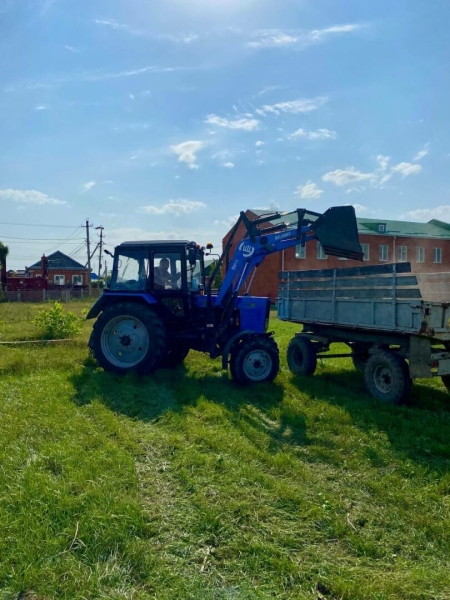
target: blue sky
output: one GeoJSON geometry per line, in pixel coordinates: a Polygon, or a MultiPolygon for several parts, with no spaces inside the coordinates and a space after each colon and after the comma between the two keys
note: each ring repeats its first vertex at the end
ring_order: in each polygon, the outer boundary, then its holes
{"type": "Polygon", "coordinates": [[[353,203],[360,216],[427,221],[433,217],[450,221],[449,37],[450,5],[447,0],[420,1],[316,0],[78,0],[1,0],[0,7],[0,239],[10,245],[9,267],[21,268],[57,248],[84,262],[83,230],[78,228],[88,217],[94,226],[104,225],[108,247],[129,239],[185,238],[218,244],[240,211],[254,206],[290,210],[300,206],[321,212],[330,206],[353,203]]]}

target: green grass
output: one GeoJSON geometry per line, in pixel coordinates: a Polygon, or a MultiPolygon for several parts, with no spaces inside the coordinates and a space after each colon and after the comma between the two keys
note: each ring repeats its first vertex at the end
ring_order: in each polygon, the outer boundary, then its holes
{"type": "MultiPolygon", "coordinates": [[[[312,378],[294,378],[286,367],[285,350],[297,327],[272,320],[281,351],[282,369],[274,384],[239,389],[220,368],[221,363],[192,352],[181,369],[160,372],[151,378],[120,377],[101,371],[88,357],[86,345],[92,322],[85,323],[82,337],[60,346],[0,346],[0,599],[57,599],[229,599],[292,598],[321,600],[446,599],[450,598],[450,405],[447,393],[439,380],[421,381],[414,388],[411,406],[384,406],[367,395],[361,378],[348,359],[327,361],[312,378]]],[[[42,305],[0,305],[0,341],[34,338],[36,332],[31,320],[42,305]]],[[[86,304],[73,303],[69,308],[79,315],[86,304]]]]}

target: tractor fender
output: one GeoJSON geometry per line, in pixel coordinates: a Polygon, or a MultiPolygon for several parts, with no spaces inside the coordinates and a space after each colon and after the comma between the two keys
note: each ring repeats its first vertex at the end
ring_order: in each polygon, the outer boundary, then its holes
{"type": "Polygon", "coordinates": [[[98,299],[86,315],[86,319],[91,319],[95,318],[106,308],[119,302],[141,302],[148,305],[153,305],[158,303],[151,294],[143,293],[132,293],[122,294],[105,292],[98,299]]]}
{"type": "Polygon", "coordinates": [[[222,368],[226,371],[228,367],[229,357],[231,349],[235,343],[240,341],[245,338],[253,336],[258,337],[271,337],[274,333],[272,332],[264,334],[257,334],[252,330],[244,330],[239,332],[230,338],[224,348],[222,354],[222,368]]]}

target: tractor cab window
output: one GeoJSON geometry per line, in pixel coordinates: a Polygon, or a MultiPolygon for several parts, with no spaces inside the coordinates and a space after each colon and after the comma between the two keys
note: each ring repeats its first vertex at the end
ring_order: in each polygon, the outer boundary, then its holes
{"type": "Polygon", "coordinates": [[[180,290],[182,287],[182,269],[181,254],[172,252],[173,253],[154,253],[152,258],[153,260],[153,288],[156,290],[180,290]]]}
{"type": "Polygon", "coordinates": [[[147,284],[147,280],[149,273],[149,267],[148,252],[143,250],[133,250],[122,250],[116,254],[114,265],[113,273],[109,289],[113,290],[136,291],[145,291],[147,284]]]}

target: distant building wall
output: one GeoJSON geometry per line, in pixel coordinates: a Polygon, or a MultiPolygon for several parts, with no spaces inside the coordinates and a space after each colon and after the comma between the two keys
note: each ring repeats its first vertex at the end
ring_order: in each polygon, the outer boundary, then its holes
{"type": "MultiPolygon", "coordinates": [[[[48,269],[48,278],[49,284],[55,284],[55,275],[64,276],[65,283],[63,287],[69,287],[73,286],[73,277],[81,275],[82,279],[82,283],[76,285],[80,285],[87,286],[89,282],[88,270],[55,269],[48,269]]],[[[42,273],[41,269],[37,269],[29,268],[30,277],[40,277],[42,273]]]]}

